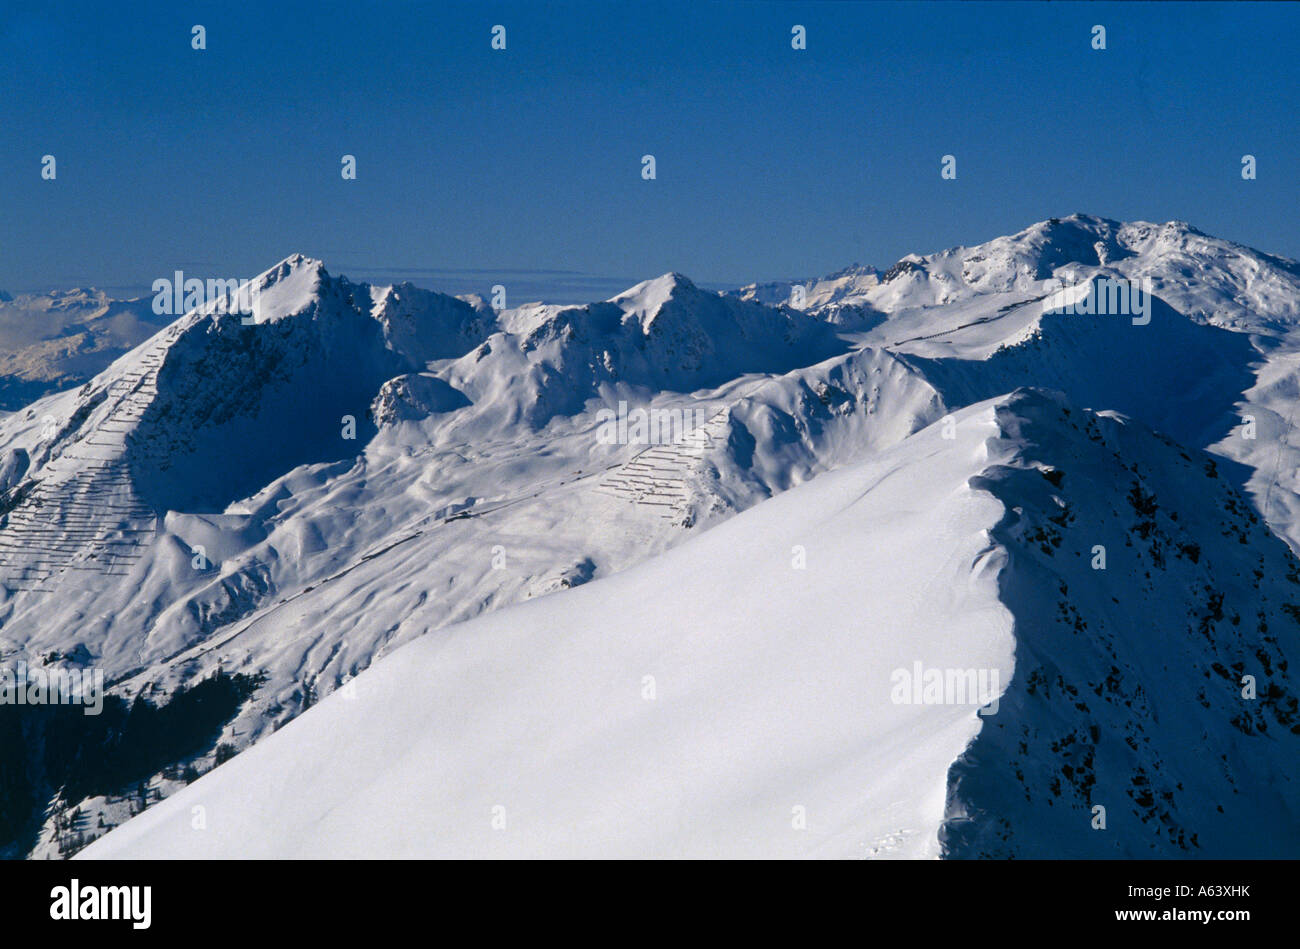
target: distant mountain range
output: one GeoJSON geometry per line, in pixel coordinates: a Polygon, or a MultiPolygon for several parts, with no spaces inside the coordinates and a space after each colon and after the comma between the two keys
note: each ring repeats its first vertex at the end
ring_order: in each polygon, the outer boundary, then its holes
{"type": "Polygon", "coordinates": [[[80,385],[156,332],[173,318],[154,315],[150,299],[113,300],[100,290],[75,290],[45,294],[25,294],[15,297],[0,291],[0,411],[14,411],[45,395],[80,385]]]}
{"type": "Polygon", "coordinates": [[[1288,675],[1300,621],[1300,439],[1292,436],[1300,384],[1300,265],[1174,223],[1126,223],[1074,214],[980,245],[817,278],[714,293],[671,273],[586,306],[531,304],[506,310],[417,288],[354,283],[297,254],[254,279],[259,311],[251,324],[211,302],[144,336],[152,312],[85,293],[59,307],[22,297],[0,311],[67,313],[61,332],[89,340],[84,362],[48,355],[35,333],[8,384],[58,387],[0,419],[0,666],[100,668],[115,699],[100,718],[0,707],[0,755],[16,763],[0,785],[0,832],[11,855],[66,856],[115,827],[86,856],[552,855],[765,856],[1290,856],[1300,845],[1300,713],[1288,675]],[[985,671],[1000,684],[996,703],[900,701],[896,674],[916,669],[985,671]],[[1061,286],[1098,294],[1119,281],[1149,291],[1149,321],[1051,307],[1061,286]],[[691,421],[674,441],[606,420],[635,413],[691,421]],[[221,833],[194,833],[188,816],[197,801],[223,822],[221,833]]]}

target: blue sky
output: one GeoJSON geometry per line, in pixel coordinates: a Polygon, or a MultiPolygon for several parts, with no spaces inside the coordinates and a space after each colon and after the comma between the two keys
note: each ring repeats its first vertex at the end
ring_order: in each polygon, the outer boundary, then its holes
{"type": "Polygon", "coordinates": [[[453,292],[482,291],[500,281],[518,295],[591,300],[646,277],[677,269],[710,286],[822,274],[855,262],[886,266],[904,254],[979,242],[1075,210],[1121,219],[1188,220],[1207,232],[1300,259],[1299,7],[1293,4],[845,3],[378,3],[6,4],[0,9],[0,288],[15,292],[89,285],[140,292],[178,268],[193,276],[248,277],[299,250],[358,280],[401,278],[453,292]],[[1241,155],[1257,156],[1258,180],[1241,180],[1241,155]],[[1108,50],[1090,49],[1090,28],[1106,25],[1108,50]],[[943,154],[957,156],[957,181],[939,177],[943,154]],[[656,156],[657,180],[641,180],[641,155],[656,156]],[[490,49],[492,25],[507,27],[507,50],[490,49]],[[357,180],[341,179],[343,154],[357,156],[357,180]],[[805,25],[808,49],[791,50],[790,29],[805,25]],[[39,177],[44,154],[57,157],[57,180],[39,177]],[[190,49],[193,24],[207,29],[207,50],[190,49]]]}

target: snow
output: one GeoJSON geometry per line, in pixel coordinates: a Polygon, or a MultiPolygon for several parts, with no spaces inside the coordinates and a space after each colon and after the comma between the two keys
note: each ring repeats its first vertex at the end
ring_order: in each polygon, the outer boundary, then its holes
{"type": "MultiPolygon", "coordinates": [[[[1181,682],[1220,682],[1218,671],[1292,650],[1288,545],[1300,550],[1300,439],[1292,407],[1300,390],[1300,265],[1203,234],[1184,224],[1127,224],[1077,214],[986,243],[809,280],[805,309],[788,307],[790,281],[716,295],[670,273],[588,306],[529,304],[497,313],[476,299],[352,282],[297,254],[254,280],[260,303],[256,326],[207,306],[184,316],[75,387],[0,417],[0,662],[36,661],[56,650],[96,665],[119,694],[164,696],[221,668],[265,677],[218,738],[242,752],[194,787],[257,763],[318,717],[339,716],[339,734],[368,735],[365,681],[399,677],[405,664],[436,681],[448,704],[408,682],[408,719],[421,754],[447,755],[445,805],[474,811],[498,785],[550,832],[487,837],[492,847],[684,848],[849,855],[1040,854],[1088,816],[1087,800],[1038,799],[1065,760],[1051,743],[1088,732],[1062,697],[1024,696],[1022,674],[1000,680],[1039,738],[1028,761],[992,720],[926,718],[915,759],[882,750],[909,734],[857,724],[911,714],[853,690],[917,659],[886,654],[878,627],[848,629],[847,614],[907,619],[892,634],[905,646],[931,644],[928,619],[971,618],[970,662],[1067,676],[1114,699],[1098,669],[1120,668],[1131,685],[1172,674],[1145,652],[1119,649],[1157,629],[1196,640],[1211,588],[1225,598],[1214,651],[1182,654],[1181,682]],[[505,732],[559,743],[602,782],[583,797],[527,803],[531,779],[513,770],[485,790],[453,775],[456,766],[490,768],[490,754],[459,742],[436,710],[490,717],[441,662],[463,675],[488,666],[533,700],[527,707],[489,688],[490,697],[537,720],[505,732]],[[1064,503],[1115,529],[1105,544],[1113,559],[1135,548],[1129,490],[1135,477],[1158,496],[1178,495],[1165,544],[1097,586],[1086,529],[1051,561],[1031,534],[1073,536],[1053,521],[1064,503]],[[625,792],[640,757],[674,766],[653,779],[676,803],[633,797],[634,811],[664,834],[626,825],[569,845],[548,836],[563,818],[625,792]],[[1152,323],[1042,312],[1051,288],[1101,278],[1151,279],[1152,323]],[[604,444],[599,414],[621,403],[708,419],[683,445],[604,444]],[[1051,667],[1056,632],[1030,636],[1070,607],[1109,634],[1051,667]],[[1183,496],[1180,484],[1202,470],[1204,449],[1217,457],[1222,484],[1183,496]],[[777,658],[828,681],[825,695],[802,695],[777,658]],[[949,418],[969,456],[925,454],[949,418]],[[1092,433],[1059,445],[1045,434],[1084,417],[1100,411],[1092,433]],[[1052,402],[1007,395],[1025,385],[1065,390],[1072,415],[1052,402]],[[793,735],[737,669],[791,706],[793,735]],[[662,831],[677,810],[699,806],[708,826],[662,831]],[[642,706],[639,683],[661,657],[660,699],[642,706]],[[640,728],[662,739],[668,760],[641,743],[619,750],[640,728]],[[1065,488],[1049,496],[1039,466],[1065,469],[1065,488]],[[794,805],[808,807],[809,830],[784,836],[794,805]],[[628,717],[598,722],[589,702],[614,702],[628,717]],[[742,822],[771,819],[783,833],[744,836],[742,822]],[[795,543],[808,547],[809,569],[786,576],[795,543]],[[762,749],[741,739],[742,722],[780,743],[762,749]],[[724,716],[704,700],[710,690],[742,703],[724,716]],[[1009,787],[984,775],[1012,774],[1013,763],[1034,780],[1009,787]],[[964,776],[967,750],[1000,763],[964,776]],[[355,722],[330,695],[357,689],[355,722]],[[1072,497],[1080,466],[1094,473],[1087,497],[1072,497]],[[1035,589],[1080,593],[1018,597],[1021,576],[1035,589]],[[986,442],[997,426],[1035,434],[986,442]],[[805,658],[793,643],[808,636],[823,649],[805,658]],[[1128,440],[1130,455],[1110,459],[1101,448],[1128,440]],[[925,504],[956,519],[950,535],[925,504]],[[976,834],[962,829],[963,808],[978,816],[976,834]],[[1110,612],[1112,598],[1150,608],[1110,612]],[[344,438],[343,416],[356,420],[357,439],[344,438]]],[[[1129,854],[1227,853],[1243,811],[1202,806],[1224,796],[1256,805],[1273,823],[1269,843],[1290,844],[1295,816],[1256,791],[1292,780],[1285,766],[1264,753],[1232,766],[1241,786],[1187,779],[1163,828],[1193,820],[1202,836],[1128,839],[1129,854]]],[[[1150,729],[1140,756],[1105,761],[1109,776],[1193,768],[1182,745],[1234,756],[1233,742],[1250,741],[1225,698],[1188,688],[1179,700],[1214,710],[1195,733],[1150,729]]],[[[1127,741],[1132,711],[1121,703],[1100,719],[1110,742],[1127,741]]],[[[529,750],[539,787],[555,790],[565,779],[529,750]]],[[[354,788],[301,789],[337,802],[344,827],[354,788]]],[[[1088,855],[1114,855],[1113,839],[1085,837],[1069,844],[1088,855]]],[[[1129,790],[1119,787],[1107,800],[1146,830],[1129,790]]],[[[436,838],[465,848],[478,823],[436,838]]],[[[55,854],[49,820],[34,853],[55,854]]],[[[82,810],[123,817],[99,797],[82,810]]],[[[329,846],[364,846],[348,831],[329,846]]],[[[1277,719],[1266,741],[1291,732],[1277,719]]],[[[211,749],[191,762],[209,771],[211,749]]]]}
{"type": "Polygon", "coordinates": [[[889,673],[917,662],[1011,672],[1010,616],[998,602],[987,532],[1002,509],[966,482],[988,460],[984,441],[995,431],[990,405],[964,412],[955,443],[932,427],[874,461],[829,473],[629,571],[424,637],[402,649],[263,742],[86,851],[86,856],[246,857],[405,856],[937,856],[948,768],[979,727],[974,706],[893,705],[889,673]],[[209,830],[192,831],[189,812],[197,804],[209,810],[209,830]],[[505,806],[506,830],[492,829],[493,807],[505,806]],[[795,546],[806,548],[807,569],[791,566],[795,546]],[[806,809],[807,829],[792,827],[796,806],[806,809]],[[655,699],[642,697],[647,675],[654,678],[655,699]]]}
{"type": "Polygon", "coordinates": [[[818,476],[628,571],[430,634],[395,652],[255,747],[88,847],[84,857],[1009,857],[1286,856],[1300,841],[1300,706],[1283,673],[1295,655],[1300,564],[1207,462],[1139,424],[1083,410],[1057,395],[1026,389],[964,409],[870,458],[818,476]],[[997,701],[978,712],[969,696],[926,705],[900,701],[894,677],[915,667],[987,674],[997,701]],[[1260,700],[1243,701],[1241,675],[1259,677],[1260,700]],[[1097,805],[1106,809],[1109,831],[1094,827],[1097,805]],[[1098,543],[1111,562],[1096,568],[1098,543]]]}
{"type": "Polygon", "coordinates": [[[150,336],[172,318],[154,315],[150,299],[116,300],[96,290],[75,290],[39,295],[26,293],[13,298],[0,294],[0,409],[17,410],[45,395],[80,385],[115,359],[150,336]]]}

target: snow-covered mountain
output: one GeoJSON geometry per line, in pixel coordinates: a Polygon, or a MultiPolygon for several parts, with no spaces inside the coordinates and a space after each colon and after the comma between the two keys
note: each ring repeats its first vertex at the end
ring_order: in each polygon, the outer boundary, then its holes
{"type": "Polygon", "coordinates": [[[101,834],[159,796],[175,797],[111,834],[89,854],[254,853],[356,853],[863,855],[1254,855],[1294,853],[1300,834],[1294,807],[1296,709],[1285,671],[1294,648],[1300,500],[1292,438],[1300,334],[1300,266],[1175,224],[1125,224],[1076,215],[983,244],[806,281],[713,294],[672,273],[599,303],[493,311],[477,299],[355,283],[295,256],[255,280],[260,308],[252,325],[212,304],[184,316],[86,382],[0,420],[0,664],[92,665],[137,709],[106,713],[99,732],[41,720],[17,739],[0,718],[0,750],[24,749],[0,809],[14,851],[54,856],[101,834]],[[889,677],[913,665],[998,673],[999,710],[893,703],[889,677]],[[1150,319],[1072,314],[1049,306],[1058,288],[1148,280],[1150,319]],[[176,831],[198,793],[229,821],[219,836],[176,831]],[[176,718],[165,750],[134,719],[176,718]],[[91,740],[137,750],[97,764],[91,740]],[[491,832],[497,804],[512,815],[505,834],[491,832]],[[1091,829],[1097,804],[1109,813],[1109,832],[1091,829]],[[30,730],[59,736],[42,756],[30,730]],[[1255,676],[1257,699],[1241,699],[1242,676],[1255,676]],[[1239,831],[1254,819],[1271,821],[1268,835],[1239,831]],[[247,747],[185,793],[185,783],[247,747]]]}

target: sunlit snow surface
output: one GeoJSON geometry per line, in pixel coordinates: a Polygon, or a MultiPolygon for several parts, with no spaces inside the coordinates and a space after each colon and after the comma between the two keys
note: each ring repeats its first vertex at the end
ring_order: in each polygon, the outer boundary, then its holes
{"type": "Polygon", "coordinates": [[[978,728],[975,706],[893,705],[889,672],[914,664],[997,668],[1006,682],[1011,672],[1011,618],[996,596],[996,561],[986,533],[1001,507],[965,482],[988,461],[985,440],[995,433],[990,408],[971,413],[955,445],[932,429],[873,461],[824,475],[620,575],[429,635],[397,652],[318,707],[208,777],[133,821],[88,855],[227,856],[934,856],[949,767],[978,728]],[[190,830],[194,805],[208,808],[207,831],[190,830]],[[495,806],[504,808],[504,830],[492,828],[495,806]],[[796,829],[796,806],[806,811],[807,829],[796,829]],[[801,547],[808,564],[802,571],[791,566],[801,547]]]}

